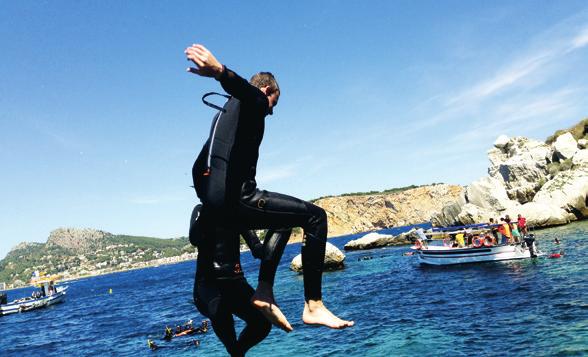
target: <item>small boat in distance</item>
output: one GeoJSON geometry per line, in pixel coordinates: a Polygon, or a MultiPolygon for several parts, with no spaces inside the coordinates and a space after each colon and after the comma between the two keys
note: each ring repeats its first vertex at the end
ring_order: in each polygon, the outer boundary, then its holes
{"type": "Polygon", "coordinates": [[[56,304],[65,301],[67,286],[63,287],[54,285],[55,278],[41,276],[36,272],[31,280],[31,283],[40,289],[33,292],[32,296],[23,298],[8,302],[6,293],[0,293],[0,316],[20,312],[24,312],[41,308],[56,304]]]}
{"type": "Polygon", "coordinates": [[[459,236],[461,233],[461,244],[458,244],[451,240],[447,239],[443,239],[443,245],[428,245],[424,239],[417,240],[412,248],[416,254],[418,262],[425,265],[449,265],[484,262],[531,258],[541,254],[537,250],[533,233],[524,237],[518,241],[512,241],[501,244],[497,243],[495,238],[490,233],[490,227],[484,227],[479,225],[475,227],[459,227],[459,230],[447,231],[447,227],[441,232],[446,236],[459,236]],[[469,244],[464,244],[464,233],[470,234],[474,233],[469,244]]]}

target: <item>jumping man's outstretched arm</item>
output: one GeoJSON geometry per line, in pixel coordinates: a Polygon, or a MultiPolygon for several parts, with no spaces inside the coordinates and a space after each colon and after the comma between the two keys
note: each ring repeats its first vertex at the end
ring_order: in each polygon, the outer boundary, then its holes
{"type": "Polygon", "coordinates": [[[242,101],[255,103],[261,107],[267,108],[269,105],[268,99],[262,91],[220,63],[210,51],[200,44],[195,44],[185,49],[186,58],[194,63],[197,67],[189,67],[186,71],[205,77],[210,77],[219,80],[224,90],[231,95],[242,101]]]}

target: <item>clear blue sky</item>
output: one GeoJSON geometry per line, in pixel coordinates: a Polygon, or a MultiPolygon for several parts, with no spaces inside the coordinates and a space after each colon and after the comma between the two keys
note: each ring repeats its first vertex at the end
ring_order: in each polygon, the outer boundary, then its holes
{"type": "Polygon", "coordinates": [[[486,152],[499,134],[522,135],[543,140],[556,129],[567,127],[588,115],[588,4],[584,1],[216,1],[205,2],[113,1],[1,1],[0,10],[0,259],[19,241],[45,241],[52,230],[59,227],[88,227],[123,234],[171,237],[186,235],[189,214],[196,201],[191,185],[191,166],[207,135],[213,111],[199,102],[203,92],[221,89],[215,81],[187,74],[183,49],[193,43],[203,43],[225,64],[247,78],[258,70],[275,72],[283,92],[274,116],[268,118],[258,171],[260,187],[309,199],[326,195],[438,182],[467,184],[484,175],[488,165],[486,152]]]}

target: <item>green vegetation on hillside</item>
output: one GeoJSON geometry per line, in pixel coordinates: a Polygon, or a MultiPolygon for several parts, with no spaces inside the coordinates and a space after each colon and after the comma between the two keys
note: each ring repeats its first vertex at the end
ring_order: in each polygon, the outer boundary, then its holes
{"type": "Polygon", "coordinates": [[[428,186],[440,185],[444,183],[433,183],[429,185],[412,185],[404,187],[388,189],[381,191],[356,192],[350,193],[346,193],[338,195],[324,196],[314,199],[309,201],[313,203],[317,201],[322,199],[335,197],[358,196],[374,195],[383,194],[389,194],[401,192],[421,187],[428,186]]]}
{"type": "Polygon", "coordinates": [[[553,177],[558,173],[562,171],[566,171],[572,169],[573,165],[572,159],[567,159],[560,162],[559,161],[555,161],[547,165],[547,169],[551,177],[553,177]]]}
{"type": "Polygon", "coordinates": [[[182,247],[189,243],[187,236],[176,239],[162,239],[158,238],[137,236],[119,235],[114,235],[105,239],[112,243],[127,244],[131,244],[137,247],[141,247],[144,249],[158,249],[173,248],[181,250],[182,247]]]}
{"type": "Polygon", "coordinates": [[[571,133],[575,140],[584,139],[588,139],[588,118],[581,120],[581,121],[575,125],[567,129],[557,130],[553,135],[549,136],[546,140],[546,144],[552,144],[557,138],[559,136],[568,132],[571,133]]]}
{"type": "Polygon", "coordinates": [[[76,251],[52,244],[29,244],[24,247],[10,252],[0,263],[0,282],[12,284],[20,280],[21,283],[28,283],[33,271],[38,270],[49,274],[72,275],[86,274],[97,271],[114,271],[124,267],[130,267],[136,264],[156,259],[173,257],[195,252],[195,248],[190,245],[187,237],[175,239],[164,239],[123,235],[115,235],[106,237],[95,244],[91,250],[81,251],[76,251]]]}

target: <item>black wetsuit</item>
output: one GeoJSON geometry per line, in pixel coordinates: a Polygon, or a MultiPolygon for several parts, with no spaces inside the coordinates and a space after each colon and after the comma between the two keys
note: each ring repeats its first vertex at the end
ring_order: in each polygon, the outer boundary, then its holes
{"type": "MultiPolygon", "coordinates": [[[[238,232],[221,228],[217,228],[212,231],[203,231],[203,236],[197,243],[198,252],[197,267],[193,290],[195,306],[202,314],[210,319],[215,333],[224,345],[231,356],[242,356],[252,347],[264,339],[269,333],[271,329],[271,323],[256,309],[249,302],[255,291],[247,282],[241,269],[239,254],[240,241],[238,232]],[[235,331],[233,314],[247,323],[238,338],[235,331]]],[[[251,248],[256,256],[258,250],[254,243],[251,248]]]]}
{"type": "MultiPolygon", "coordinates": [[[[233,143],[227,162],[226,177],[223,181],[225,198],[221,209],[216,209],[211,215],[210,221],[216,221],[215,225],[229,225],[237,231],[252,229],[276,229],[302,227],[305,234],[302,246],[302,260],[303,266],[305,299],[321,300],[321,284],[327,233],[327,219],[325,211],[321,208],[308,202],[290,196],[258,189],[255,178],[259,149],[264,133],[264,120],[269,111],[269,102],[265,94],[232,71],[226,67],[219,80],[224,90],[232,96],[225,108],[229,108],[222,115],[236,126],[233,143]]],[[[207,158],[211,144],[210,138],[203,148],[192,169],[194,186],[206,209],[207,203],[201,194],[206,181],[208,167],[207,158]]],[[[289,236],[282,235],[282,239],[287,240],[289,236]]],[[[275,246],[281,246],[287,243],[283,242],[275,246]]]]}
{"type": "MultiPolygon", "coordinates": [[[[191,224],[191,235],[200,235],[197,238],[193,237],[198,249],[197,269],[194,284],[194,301],[198,309],[202,314],[210,319],[215,333],[225,346],[229,354],[233,356],[242,356],[248,350],[264,339],[271,330],[271,324],[250,302],[254,290],[245,279],[240,262],[240,241],[238,232],[233,230],[220,227],[210,228],[202,228],[202,220],[194,220],[199,216],[193,213],[191,224]],[[237,339],[234,325],[233,314],[246,322],[246,326],[237,339]]],[[[263,257],[260,271],[259,278],[273,285],[276,269],[291,231],[289,230],[279,230],[274,232],[269,231],[262,246],[255,232],[243,230],[242,234],[254,257],[259,258],[263,257]]],[[[195,212],[199,209],[197,205],[195,212]]]]}

